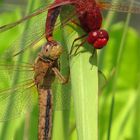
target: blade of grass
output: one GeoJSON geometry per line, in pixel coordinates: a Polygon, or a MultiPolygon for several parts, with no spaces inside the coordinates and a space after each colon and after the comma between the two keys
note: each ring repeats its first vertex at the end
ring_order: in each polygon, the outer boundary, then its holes
{"type": "MultiPolygon", "coordinates": [[[[74,99],[74,104],[76,119],[76,126],[79,140],[97,140],[98,138],[98,77],[97,66],[95,65],[92,67],[88,60],[91,55],[89,52],[85,52],[87,53],[82,53],[78,55],[80,56],[75,56],[71,62],[71,76],[72,92],[74,99]]],[[[92,60],[97,64],[96,59],[92,60]]]]}
{"type": "MultiPolygon", "coordinates": [[[[73,96],[74,102],[74,107],[76,120],[76,124],[77,136],[79,140],[97,140],[98,138],[98,75],[97,60],[97,56],[95,53],[94,57],[90,57],[92,56],[93,48],[86,44],[80,48],[77,53],[77,55],[70,57],[70,76],[72,91],[71,91],[73,96]]],[[[73,32],[73,36],[72,34],[70,39],[66,37],[69,35],[67,31],[71,29],[66,27],[67,28],[63,28],[65,41],[67,45],[67,49],[68,49],[70,53],[70,49],[73,41],[77,36],[77,32],[73,32]]],[[[77,29],[76,31],[81,35],[83,34],[77,29]]]]}
{"type": "Polygon", "coordinates": [[[124,135],[126,138],[127,134],[126,136],[126,130],[131,136],[130,132],[131,134],[132,129],[130,129],[130,130],[129,132],[129,128],[132,128],[131,125],[131,120],[133,120],[133,114],[136,101],[138,97],[137,93],[136,95],[136,90],[132,90],[134,89],[130,90],[127,90],[126,93],[128,94],[125,94],[123,93],[126,91],[122,91],[122,93],[118,93],[118,97],[116,94],[116,99],[115,97],[116,102],[121,100],[123,98],[125,99],[126,97],[125,96],[127,95],[128,97],[129,102],[126,102],[125,105],[122,105],[122,109],[118,115],[117,116],[113,124],[113,128],[115,128],[115,130],[111,138],[114,140],[123,139],[124,139],[124,135]],[[119,95],[122,94],[122,97],[119,95]]]}
{"type": "MultiPolygon", "coordinates": [[[[127,29],[128,29],[131,16],[131,13],[128,13],[126,20],[126,22],[124,26],[125,26],[124,29],[121,42],[120,44],[120,48],[117,59],[116,68],[116,72],[113,80],[113,84],[112,97],[111,105],[110,110],[109,124],[108,131],[107,140],[110,140],[111,138],[111,130],[113,115],[115,104],[115,93],[116,87],[115,87],[118,75],[119,69],[119,63],[121,62],[121,58],[123,53],[123,50],[125,46],[124,43],[125,45],[125,40],[127,33],[127,29]]],[[[131,5],[130,8],[133,4],[133,0],[131,1],[131,5]]]]}
{"type": "Polygon", "coordinates": [[[140,125],[139,127],[138,123],[140,120],[140,83],[137,89],[137,98],[135,104],[135,109],[134,107],[135,113],[134,111],[135,115],[134,113],[135,116],[134,118],[133,129],[133,138],[136,139],[140,139],[140,125]]]}

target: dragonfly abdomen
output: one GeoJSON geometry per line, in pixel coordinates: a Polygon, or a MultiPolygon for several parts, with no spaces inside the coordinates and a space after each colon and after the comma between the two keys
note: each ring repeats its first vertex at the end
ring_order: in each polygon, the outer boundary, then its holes
{"type": "Polygon", "coordinates": [[[39,140],[51,140],[52,123],[52,102],[53,96],[52,98],[52,93],[51,89],[40,89],[38,90],[39,94],[39,128],[38,126],[39,130],[38,129],[39,135],[38,133],[39,140]]]}

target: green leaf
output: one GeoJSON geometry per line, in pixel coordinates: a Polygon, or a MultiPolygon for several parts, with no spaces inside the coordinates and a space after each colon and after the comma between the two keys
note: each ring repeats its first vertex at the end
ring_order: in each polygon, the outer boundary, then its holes
{"type": "MultiPolygon", "coordinates": [[[[70,73],[71,91],[73,96],[74,104],[74,109],[75,113],[76,123],[77,136],[79,140],[97,140],[98,138],[98,74],[97,61],[97,57],[96,52],[92,57],[93,49],[90,45],[86,44],[82,45],[76,54],[77,55],[74,55],[70,56],[70,73]]],[[[68,52],[70,52],[71,46],[75,38],[82,35],[81,29],[78,29],[78,27],[74,27],[71,26],[63,28],[63,37],[65,42],[65,46],[63,47],[67,47],[68,52]],[[75,29],[75,33],[73,30],[73,32],[70,30],[75,29]],[[71,35],[68,33],[71,32],[71,35]],[[78,31],[78,36],[77,34],[78,31]]],[[[79,42],[75,42],[80,44],[80,39],[79,42]]],[[[75,49],[73,52],[74,53],[75,49]]]]}

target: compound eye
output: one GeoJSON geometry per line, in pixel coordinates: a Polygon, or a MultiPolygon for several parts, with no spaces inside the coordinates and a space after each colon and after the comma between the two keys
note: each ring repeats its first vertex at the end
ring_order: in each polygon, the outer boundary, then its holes
{"type": "Polygon", "coordinates": [[[42,46],[42,51],[41,51],[43,55],[48,57],[50,53],[52,47],[51,44],[47,43],[46,44],[42,46]]]}
{"type": "Polygon", "coordinates": [[[99,38],[105,38],[107,41],[109,38],[109,36],[106,30],[100,29],[102,30],[99,30],[98,34],[99,38]]]}
{"type": "Polygon", "coordinates": [[[99,49],[103,48],[107,43],[109,41],[105,38],[100,39],[102,38],[100,38],[96,40],[93,45],[95,47],[93,48],[99,49]]]}
{"type": "Polygon", "coordinates": [[[87,41],[89,44],[92,44],[97,40],[98,36],[98,31],[94,31],[92,32],[91,32],[88,34],[87,41]]]}
{"type": "Polygon", "coordinates": [[[87,38],[87,42],[93,45],[95,47],[93,48],[99,49],[103,48],[107,43],[109,38],[109,36],[107,32],[108,31],[106,31],[102,29],[100,30],[98,30],[90,32],[87,38]]]}

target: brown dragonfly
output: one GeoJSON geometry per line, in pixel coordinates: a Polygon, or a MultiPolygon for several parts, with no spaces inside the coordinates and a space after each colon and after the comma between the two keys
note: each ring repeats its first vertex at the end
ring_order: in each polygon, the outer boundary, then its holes
{"type": "MultiPolygon", "coordinates": [[[[68,81],[60,74],[59,69],[58,58],[59,58],[62,52],[62,46],[57,42],[49,42],[42,46],[42,48],[37,57],[33,65],[27,64],[21,65],[17,67],[13,70],[26,71],[27,73],[31,70],[34,74],[32,79],[21,82],[22,84],[9,89],[3,90],[0,91],[0,102],[1,106],[0,117],[0,121],[6,121],[9,119],[15,118],[21,115],[21,113],[25,107],[25,106],[31,108],[33,99],[32,97],[33,93],[33,87],[36,87],[38,92],[39,112],[38,134],[38,139],[41,140],[51,140],[52,120],[53,101],[52,84],[55,80],[55,76],[58,78],[61,83],[65,83],[68,81]],[[9,112],[8,114],[9,110],[10,108],[10,114],[9,112]]],[[[8,65],[0,65],[0,70],[5,67],[6,67],[10,69],[14,66],[8,65]]]]}
{"type": "Polygon", "coordinates": [[[53,96],[51,88],[52,84],[53,80],[54,82],[55,75],[60,79],[62,83],[65,83],[66,81],[60,73],[58,69],[58,64],[57,60],[60,56],[62,52],[62,48],[60,44],[55,42],[51,43],[47,43],[43,46],[41,51],[38,56],[35,62],[34,67],[35,73],[34,78],[34,82],[37,88],[39,96],[39,118],[38,135],[38,139],[41,140],[50,140],[51,138],[52,120],[52,112],[53,96]]]}

